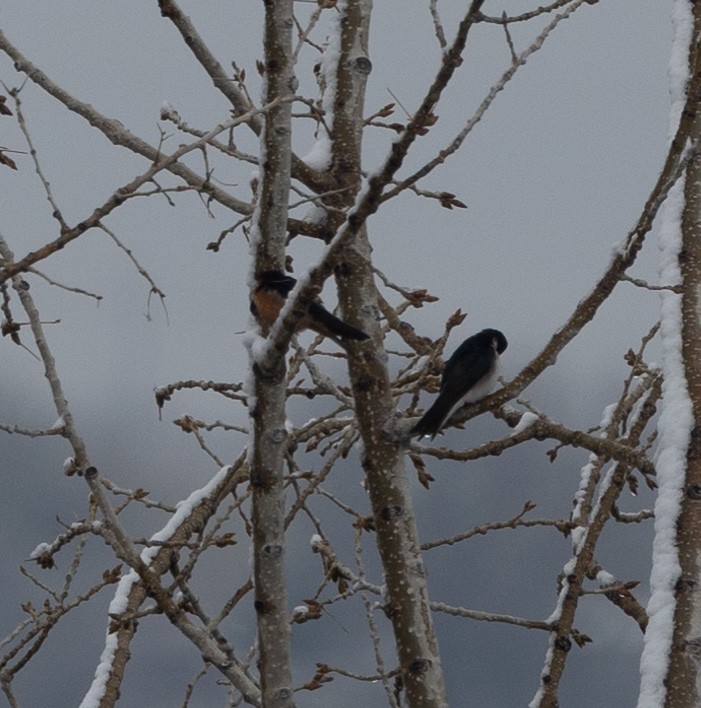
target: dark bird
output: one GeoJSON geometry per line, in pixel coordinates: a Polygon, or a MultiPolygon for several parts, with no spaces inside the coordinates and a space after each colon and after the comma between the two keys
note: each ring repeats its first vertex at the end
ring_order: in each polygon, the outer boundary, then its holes
{"type": "MultiPolygon", "coordinates": [[[[259,274],[256,287],[252,296],[250,308],[252,313],[261,324],[271,328],[277,319],[287,297],[297,283],[296,279],[278,270],[266,270],[259,274]]],[[[298,321],[295,328],[296,332],[309,329],[337,341],[347,339],[362,341],[370,338],[368,334],[344,322],[326,310],[318,300],[310,302],[305,313],[298,321]]]]}
{"type": "Polygon", "coordinates": [[[439,394],[436,400],[411,430],[410,435],[429,436],[433,439],[456,411],[465,404],[479,400],[489,394],[495,383],[498,373],[499,355],[506,350],[508,343],[502,332],[494,329],[486,329],[466,339],[447,361],[442,374],[439,394]]]}

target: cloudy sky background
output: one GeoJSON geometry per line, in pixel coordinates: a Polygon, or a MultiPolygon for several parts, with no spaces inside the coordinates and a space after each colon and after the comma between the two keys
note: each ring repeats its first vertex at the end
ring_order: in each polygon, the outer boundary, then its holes
{"type": "MultiPolygon", "coordinates": [[[[670,4],[647,0],[602,0],[563,23],[502,93],[460,151],[421,186],[454,192],[470,208],[452,212],[410,195],[390,201],[369,223],[376,265],[397,283],[429,289],[440,301],[406,316],[422,335],[438,337],[449,314],[461,307],[470,316],[452,338],[448,350],[485,325],[501,328],[511,343],[503,359],[506,377],[517,372],[562,322],[604,269],[613,247],[633,225],[659,172],[667,145],[669,103],[667,69],[671,41],[670,4]]],[[[168,319],[154,300],[146,320],[148,286],[105,234],[94,230],[39,267],[53,278],[103,295],[102,303],[54,289],[37,278],[28,278],[43,318],[62,322],[47,328],[64,388],[94,464],[121,487],[142,486],[172,504],[206,482],[216,469],[170,421],[182,414],[245,425],[245,410],[213,396],[180,394],[158,420],[152,388],[179,379],[243,380],[248,368],[240,332],[247,327],[247,249],[239,232],[215,255],[205,247],[237,219],[215,204],[210,219],[194,195],[181,195],[174,209],[161,197],[133,200],[107,220],[167,295],[168,319]]],[[[155,3],[74,1],[51,6],[27,0],[5,0],[0,9],[0,26],[12,43],[62,87],[155,145],[161,104],[168,100],[191,126],[206,130],[227,117],[228,107],[155,3]]],[[[553,466],[546,461],[547,443],[523,447],[492,461],[430,466],[436,481],[428,493],[417,485],[415,498],[422,540],[438,538],[493,519],[510,518],[531,498],[540,517],[567,515],[585,453],[564,451],[553,466]]],[[[84,514],[86,488],[81,480],[63,477],[61,465],[69,451],[65,442],[0,436],[0,518],[3,601],[0,629],[2,637],[23,617],[19,603],[42,598],[16,570],[37,544],[59,533],[55,515],[69,523],[84,514]]],[[[551,531],[506,531],[427,556],[433,600],[542,619],[555,605],[555,577],[570,555],[569,542],[551,531]]],[[[527,393],[533,403],[567,425],[587,427],[598,423],[603,407],[616,398],[627,369],[622,358],[658,317],[658,297],[623,283],[584,333],[527,393]]],[[[32,138],[64,216],[73,225],[147,166],[144,160],[116,147],[29,82],[21,96],[32,138]]],[[[524,706],[535,691],[546,645],[546,634],[436,617],[452,705],[524,706]]],[[[572,649],[562,689],[562,705],[577,708],[635,703],[641,631],[602,598],[584,598],[576,626],[596,640],[584,650],[572,649]]],[[[388,88],[412,111],[439,64],[439,54],[427,7],[393,0],[375,4],[366,115],[392,100],[388,88]]],[[[63,624],[15,684],[23,706],[77,705],[87,689],[104,640],[106,593],[63,624]]],[[[450,142],[510,62],[502,30],[491,24],[473,32],[464,64],[437,111],[440,120],[409,158],[405,175],[450,142]]],[[[173,630],[157,620],[140,625],[124,687],[122,705],[174,706],[182,700],[184,684],[198,671],[194,649],[173,630]],[[165,642],[169,664],[158,654],[165,642]]],[[[224,66],[232,60],[247,71],[253,96],[260,95],[254,60],[261,57],[261,3],[210,2],[182,4],[224,66]]],[[[28,156],[16,156],[19,172],[1,171],[0,228],[18,257],[59,235],[28,156]]],[[[0,367],[0,421],[40,429],[56,419],[40,364],[6,340],[0,367]]],[[[315,659],[371,672],[371,652],[356,609],[340,604],[322,627],[295,627],[294,642],[307,661],[295,680],[309,680],[315,659]]],[[[606,535],[598,561],[619,578],[643,580],[638,597],[646,601],[651,525],[620,528],[606,535]]],[[[291,604],[310,596],[309,575],[317,577],[319,560],[308,551],[310,529],[302,521],[290,536],[291,604]]],[[[210,561],[212,607],[249,573],[243,542],[234,567],[210,561]]],[[[379,689],[336,679],[334,705],[349,708],[364,700],[381,706],[379,689]]],[[[444,438],[460,449],[503,433],[503,426],[485,418],[444,438]]],[[[218,161],[216,176],[245,199],[252,166],[218,161]]],[[[334,482],[334,492],[362,501],[357,452],[334,482]]],[[[366,132],[366,169],[380,163],[393,134],[380,129],[366,132]]],[[[633,274],[655,280],[657,247],[651,237],[633,274]]],[[[300,269],[315,261],[320,245],[297,239],[291,250],[300,269]]],[[[128,516],[134,534],[150,534],[165,522],[165,515],[128,516]]],[[[195,707],[223,702],[213,674],[196,694],[195,707]]],[[[223,459],[233,459],[245,442],[241,436],[214,436],[223,459]]],[[[4,119],[0,145],[23,148],[22,138],[13,121],[4,119]]],[[[243,612],[225,630],[249,640],[255,630],[243,612]]],[[[529,44],[537,30],[526,23],[512,29],[517,51],[529,44]]],[[[485,3],[486,14],[531,10],[528,3],[485,3]]],[[[5,56],[0,56],[0,76],[10,88],[22,82],[5,56]]],[[[289,411],[297,425],[319,412],[315,401],[289,411]]],[[[298,155],[311,150],[313,139],[306,123],[294,142],[298,155]]],[[[301,695],[300,706],[328,706],[328,694],[301,695]]],[[[95,568],[112,564],[107,550],[91,543],[95,568]]],[[[350,561],[345,518],[334,541],[350,561]]],[[[307,95],[314,89],[307,61],[297,74],[307,95]]],[[[440,8],[449,29],[458,14],[453,5],[440,8]]],[[[242,130],[240,147],[253,152],[256,142],[242,130]]],[[[344,377],[341,365],[329,365],[332,376],[344,377]]],[[[174,135],[165,147],[172,151],[182,138],[174,135]]],[[[58,584],[67,567],[52,571],[58,584]]]]}

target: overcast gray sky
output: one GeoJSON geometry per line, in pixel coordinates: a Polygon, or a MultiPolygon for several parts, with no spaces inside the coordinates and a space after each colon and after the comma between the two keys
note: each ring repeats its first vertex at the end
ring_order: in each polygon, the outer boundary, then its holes
{"type": "MultiPolygon", "coordinates": [[[[430,290],[440,302],[406,315],[422,335],[438,337],[449,314],[460,307],[470,316],[452,338],[448,351],[483,326],[499,327],[510,340],[503,364],[505,376],[515,373],[565,319],[603,270],[614,246],[633,225],[661,167],[668,137],[668,61],[671,41],[670,4],[652,0],[603,0],[568,19],[510,83],[460,151],[421,186],[454,192],[469,209],[449,211],[408,194],[390,202],[368,222],[377,266],[396,282],[430,290]]],[[[216,469],[170,421],[185,412],[206,419],[245,423],[245,411],[218,398],[182,394],[158,418],[152,388],[179,379],[244,380],[248,363],[239,333],[248,326],[247,290],[248,252],[239,231],[215,255],[205,247],[236,219],[214,204],[211,219],[193,195],[182,195],[173,209],[160,197],[133,201],[107,221],[167,294],[168,319],[154,300],[146,320],[148,286],[104,233],[92,231],[39,267],[53,278],[104,295],[102,303],[60,291],[33,277],[30,286],[45,320],[61,319],[48,330],[66,393],[96,466],[123,487],[144,487],[173,503],[209,479],[216,469]]],[[[74,0],[68,3],[4,0],[0,9],[0,29],[30,60],[71,93],[155,145],[160,107],[167,100],[195,127],[205,130],[227,117],[229,108],[154,2],[74,0]]],[[[469,465],[449,463],[429,469],[436,479],[430,492],[416,488],[421,537],[427,540],[516,513],[527,498],[539,504],[538,516],[567,514],[585,453],[564,452],[552,466],[543,454],[549,445],[533,445],[508,456],[469,465]]],[[[59,440],[31,440],[3,435],[0,439],[0,520],[3,605],[0,611],[0,637],[22,618],[19,602],[41,597],[15,570],[37,544],[58,534],[55,515],[68,523],[84,512],[85,484],[61,474],[68,447],[59,440]]],[[[570,554],[569,542],[550,533],[509,531],[427,557],[433,599],[475,608],[544,619],[555,605],[555,577],[570,554]]],[[[572,426],[595,426],[627,372],[622,356],[658,319],[658,298],[624,283],[585,332],[528,392],[533,402],[572,426]]],[[[32,137],[65,219],[76,224],[122,184],[146,169],[146,162],[117,147],[30,83],[20,94],[32,137]]],[[[536,690],[547,638],[525,630],[436,617],[452,705],[513,706],[526,704],[536,690]]],[[[577,626],[595,640],[585,650],[573,649],[562,691],[562,706],[578,708],[633,704],[637,693],[641,631],[601,598],[584,598],[577,626]]],[[[376,2],[371,33],[371,73],[366,114],[393,100],[389,90],[413,111],[439,63],[439,53],[424,3],[376,2]]],[[[104,639],[106,595],[61,628],[17,683],[23,706],[76,706],[89,685],[104,639]]],[[[437,109],[440,120],[407,161],[407,173],[451,140],[508,64],[509,53],[500,27],[478,27],[455,83],[437,109]]],[[[122,700],[123,705],[173,706],[182,700],[183,686],[197,671],[193,648],[165,625],[159,633],[139,632],[122,700]],[[165,667],[156,650],[166,641],[174,659],[165,667]]],[[[246,68],[256,98],[262,3],[182,2],[220,62],[246,68]]],[[[15,157],[19,171],[0,170],[0,229],[18,257],[57,236],[57,227],[27,155],[15,157]]],[[[49,426],[55,418],[41,365],[6,339],[0,367],[0,421],[36,428],[49,426]]],[[[295,629],[295,643],[316,659],[344,665],[348,643],[358,641],[357,670],[372,667],[368,642],[355,630],[356,615],[340,604],[312,649],[306,625],[295,629]]],[[[617,528],[615,542],[604,546],[599,561],[620,578],[643,580],[638,597],[646,600],[650,528],[617,528]]],[[[291,604],[309,596],[304,573],[319,566],[308,550],[309,527],[293,531],[289,562],[301,569],[291,580],[291,604]]],[[[445,438],[462,448],[503,431],[495,422],[479,420],[445,438]]],[[[334,706],[344,708],[379,699],[377,691],[339,680],[334,706]]],[[[386,153],[391,131],[375,130],[365,140],[366,170],[380,163],[386,153]]],[[[216,176],[245,194],[252,167],[221,162],[216,176]]],[[[655,280],[656,246],[649,241],[634,274],[655,280]]],[[[339,493],[356,494],[360,473],[357,456],[347,462],[348,478],[336,482],[339,493]]],[[[320,245],[299,240],[291,249],[300,268],[314,262],[320,245]]],[[[16,124],[4,118],[0,146],[24,147],[16,124]]],[[[535,4],[486,2],[487,15],[531,9],[535,4]]],[[[166,519],[133,515],[134,533],[151,533],[166,519]]],[[[6,57],[0,55],[0,77],[10,88],[23,82],[6,57]]],[[[245,442],[238,437],[218,439],[220,453],[230,460],[245,442]]],[[[535,31],[526,24],[512,28],[517,50],[525,48],[535,31]]],[[[222,698],[212,677],[193,706],[222,698]]],[[[463,4],[438,3],[448,26],[463,4]]],[[[329,706],[322,694],[301,697],[300,706],[329,706]]],[[[299,155],[313,146],[306,131],[294,139],[299,155]]],[[[298,72],[303,89],[312,90],[308,63],[298,72]]],[[[247,554],[241,549],[241,575],[221,582],[239,582],[247,575],[247,554]]],[[[298,424],[314,413],[299,406],[289,414],[298,424]]],[[[253,633],[242,614],[229,632],[253,633]]],[[[109,563],[106,551],[95,562],[109,563]]],[[[240,147],[256,150],[251,139],[240,147]]]]}

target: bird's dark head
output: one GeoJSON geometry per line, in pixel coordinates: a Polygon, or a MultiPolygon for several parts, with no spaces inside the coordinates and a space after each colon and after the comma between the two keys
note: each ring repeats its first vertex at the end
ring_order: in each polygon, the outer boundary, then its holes
{"type": "Polygon", "coordinates": [[[276,269],[262,271],[257,278],[260,285],[264,288],[278,291],[282,293],[286,296],[294,287],[296,283],[296,279],[276,269]]]}
{"type": "Polygon", "coordinates": [[[498,354],[502,354],[508,346],[508,343],[504,335],[501,331],[494,329],[484,329],[480,334],[489,339],[492,345],[498,354]]]}

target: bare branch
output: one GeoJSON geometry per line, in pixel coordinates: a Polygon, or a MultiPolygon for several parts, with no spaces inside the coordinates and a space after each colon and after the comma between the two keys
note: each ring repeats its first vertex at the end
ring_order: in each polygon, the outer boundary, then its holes
{"type": "Polygon", "coordinates": [[[14,99],[18,123],[28,145],[30,154],[34,163],[35,169],[45,191],[47,199],[52,207],[52,215],[58,222],[62,231],[67,229],[68,225],[63,218],[61,211],[53,195],[49,182],[43,173],[41,166],[39,162],[38,155],[31,138],[21,106],[21,102],[19,96],[20,90],[14,90],[10,92],[14,99]]]}
{"type": "Polygon", "coordinates": [[[31,266],[26,269],[28,273],[33,273],[51,285],[62,289],[71,292],[95,299],[99,303],[103,298],[103,296],[95,293],[90,292],[78,287],[65,285],[54,280],[34,267],[31,266]]]}
{"type": "MultiPolygon", "coordinates": [[[[4,51],[12,60],[17,71],[25,73],[31,80],[64,105],[67,109],[76,113],[85,119],[91,125],[99,130],[113,143],[127,148],[133,152],[141,155],[151,162],[157,162],[161,159],[158,150],[130,132],[117,119],[110,119],[101,114],[88,104],[78,100],[56,84],[42,71],[35,66],[16,48],[10,43],[4,33],[0,30],[0,51],[4,51]]],[[[168,165],[167,169],[191,186],[206,193],[222,205],[239,213],[248,214],[251,210],[249,205],[233,197],[179,162],[173,162],[168,165]]]]}
{"type": "MultiPolygon", "coordinates": [[[[12,278],[14,287],[29,319],[32,332],[45,369],[45,374],[50,386],[56,411],[62,422],[63,433],[70,443],[73,450],[73,457],[66,472],[72,474],[77,470],[80,474],[88,465],[88,458],[85,445],[76,428],[72,414],[68,406],[56,368],[55,361],[45,337],[40,317],[29,291],[24,285],[19,275],[14,274],[12,278]]],[[[0,234],[0,255],[5,263],[4,268],[11,269],[14,265],[14,255],[0,234]]]]}
{"type": "Polygon", "coordinates": [[[490,531],[507,529],[528,528],[539,526],[552,526],[564,534],[568,533],[574,525],[569,521],[553,519],[524,519],[524,516],[535,508],[535,504],[527,502],[521,512],[509,520],[500,522],[490,522],[461,533],[451,537],[423,543],[422,550],[430,550],[437,547],[453,545],[478,535],[484,535],[490,531]]]}
{"type": "Polygon", "coordinates": [[[429,7],[434,26],[434,31],[440,47],[442,50],[448,45],[442,23],[437,8],[437,0],[429,0],[429,7]]]}
{"type": "Polygon", "coordinates": [[[400,181],[397,186],[383,194],[380,201],[385,201],[394,197],[402,191],[428,174],[436,167],[444,162],[447,158],[458,150],[466,138],[481,120],[497,96],[531,55],[541,49],[544,43],[553,30],[564,20],[568,18],[588,0],[576,0],[561,14],[556,16],[545,28],[531,45],[517,57],[513,57],[513,47],[509,45],[512,52],[512,63],[496,83],[492,86],[487,95],[465,126],[447,147],[439,151],[437,156],[407,178],[400,181]]]}
{"type": "MultiPolygon", "coordinates": [[[[101,225],[101,220],[122,204],[129,199],[129,195],[136,192],[140,186],[152,180],[155,175],[164,169],[171,169],[179,163],[180,158],[192,151],[200,148],[207,143],[209,139],[237,124],[244,122],[250,116],[247,114],[237,118],[232,118],[218,125],[203,137],[191,144],[182,146],[170,155],[162,157],[144,173],[119,189],[101,206],[95,209],[91,215],[74,227],[63,231],[59,238],[46,244],[38,250],[30,253],[18,261],[5,264],[0,271],[0,284],[5,282],[7,278],[23,271],[28,267],[61,249],[91,228],[101,225]]],[[[268,106],[254,113],[264,112],[272,107],[268,106]]],[[[0,48],[2,48],[3,35],[0,31],[0,48]]]]}
{"type": "MultiPolygon", "coordinates": [[[[510,17],[504,14],[500,17],[492,17],[481,14],[480,21],[488,23],[501,24],[506,25],[510,23],[521,22],[529,20],[544,14],[549,13],[572,2],[572,0],[558,0],[546,6],[542,6],[533,11],[510,17]]],[[[586,0],[591,4],[591,0],[586,0]]]]}
{"type": "MultiPolygon", "coordinates": [[[[228,76],[221,65],[208,48],[190,19],[182,11],[175,0],[158,0],[163,15],[172,21],[181,34],[186,44],[211,78],[215,87],[223,93],[234,107],[237,115],[249,114],[253,107],[248,96],[243,92],[237,89],[232,78],[228,76]]],[[[314,170],[297,157],[293,155],[292,160],[293,176],[316,191],[324,191],[332,187],[322,174],[314,170]]],[[[245,121],[257,135],[261,134],[263,123],[258,112],[253,112],[245,121]]]]}
{"type": "MultiPolygon", "coordinates": [[[[125,252],[128,257],[132,262],[141,276],[146,279],[150,286],[150,294],[156,294],[159,298],[165,314],[166,322],[168,319],[168,314],[165,302],[165,293],[157,286],[155,282],[149,274],[137,260],[130,249],[119,239],[113,231],[100,222],[97,226],[106,233],[115,243],[119,248],[125,252]]],[[[150,320],[150,308],[146,318],[150,320]]]]}

